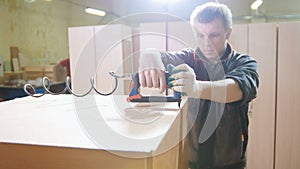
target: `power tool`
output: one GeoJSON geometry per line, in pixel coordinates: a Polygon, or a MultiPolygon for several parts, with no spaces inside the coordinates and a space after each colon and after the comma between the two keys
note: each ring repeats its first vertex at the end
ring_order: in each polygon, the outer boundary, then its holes
{"type": "Polygon", "coordinates": [[[172,80],[170,77],[173,73],[177,73],[179,71],[173,71],[174,66],[170,64],[170,65],[167,66],[167,71],[165,72],[167,87],[166,92],[166,96],[142,96],[139,92],[140,85],[139,80],[139,75],[138,73],[134,73],[132,76],[132,83],[131,83],[129,96],[127,99],[127,101],[132,102],[178,102],[178,106],[180,107],[181,99],[181,93],[176,91],[173,91],[173,96],[168,96],[168,88],[170,88],[169,82],[172,80]]]}

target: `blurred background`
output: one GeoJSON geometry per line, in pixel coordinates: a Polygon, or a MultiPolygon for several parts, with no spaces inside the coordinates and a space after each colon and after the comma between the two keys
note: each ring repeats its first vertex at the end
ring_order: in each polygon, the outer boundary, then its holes
{"type": "MultiPolygon", "coordinates": [[[[93,25],[102,25],[107,24],[114,20],[131,15],[146,12],[156,12],[161,13],[166,12],[179,18],[188,20],[191,12],[196,6],[207,1],[201,0],[165,0],[166,2],[159,0],[0,0],[0,19],[1,23],[0,30],[1,43],[0,48],[0,54],[4,60],[10,60],[10,46],[17,46],[21,55],[25,55],[28,59],[21,64],[28,65],[55,63],[69,56],[67,28],[71,27],[93,25]],[[106,12],[106,16],[98,16],[89,14],[84,11],[88,7],[102,10],[106,12]]],[[[235,24],[242,23],[265,22],[300,20],[300,0],[264,0],[260,7],[253,11],[250,6],[256,0],[220,0],[219,2],[226,4],[232,9],[235,24]]],[[[126,20],[127,24],[135,26],[142,22],[156,22],[164,20],[164,18],[154,17],[144,17],[136,18],[133,20],[126,20]]]]}

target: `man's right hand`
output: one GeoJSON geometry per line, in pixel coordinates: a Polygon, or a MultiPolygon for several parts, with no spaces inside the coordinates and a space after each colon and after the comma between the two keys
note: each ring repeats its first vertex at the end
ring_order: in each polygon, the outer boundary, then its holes
{"type": "Polygon", "coordinates": [[[139,81],[142,87],[155,88],[159,88],[159,89],[161,93],[165,91],[166,89],[166,85],[165,68],[162,62],[161,58],[161,54],[159,50],[151,48],[142,51],[140,56],[139,63],[139,81]]]}
{"type": "Polygon", "coordinates": [[[155,88],[159,88],[160,92],[161,93],[165,91],[166,89],[166,82],[165,71],[161,70],[162,69],[151,68],[139,72],[139,80],[142,87],[155,88]]]}

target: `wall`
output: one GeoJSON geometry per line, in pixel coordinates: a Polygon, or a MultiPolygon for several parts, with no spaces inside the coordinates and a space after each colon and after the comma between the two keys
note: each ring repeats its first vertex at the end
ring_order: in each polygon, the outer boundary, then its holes
{"type": "Polygon", "coordinates": [[[0,3],[0,19],[1,23],[0,32],[1,41],[0,48],[0,54],[5,58],[3,59],[7,59],[9,55],[9,46],[12,45],[19,45],[17,40],[14,35],[19,34],[19,29],[17,29],[15,28],[17,23],[16,22],[15,18],[18,16],[17,13],[12,10],[16,8],[16,3],[8,3],[3,0],[1,0],[0,3]]]}
{"type": "Polygon", "coordinates": [[[60,0],[60,1],[45,2],[40,0],[33,3],[27,3],[22,0],[0,0],[0,19],[1,23],[0,30],[1,43],[0,48],[0,54],[3,55],[5,60],[9,60],[10,57],[9,46],[15,46],[19,47],[20,53],[24,54],[28,60],[28,65],[54,63],[69,56],[68,47],[68,40],[67,27],[74,26],[92,24],[98,24],[101,19],[84,13],[83,7],[60,0]]]}

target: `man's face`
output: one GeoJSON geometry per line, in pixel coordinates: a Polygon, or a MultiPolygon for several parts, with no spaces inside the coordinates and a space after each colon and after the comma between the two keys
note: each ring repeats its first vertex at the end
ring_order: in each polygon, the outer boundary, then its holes
{"type": "Polygon", "coordinates": [[[221,55],[222,56],[223,55],[226,49],[226,41],[229,37],[231,32],[231,29],[226,30],[221,19],[218,18],[208,23],[200,23],[196,21],[194,23],[194,28],[196,33],[198,45],[200,49],[207,59],[211,60],[212,61],[218,61],[221,55]]]}

